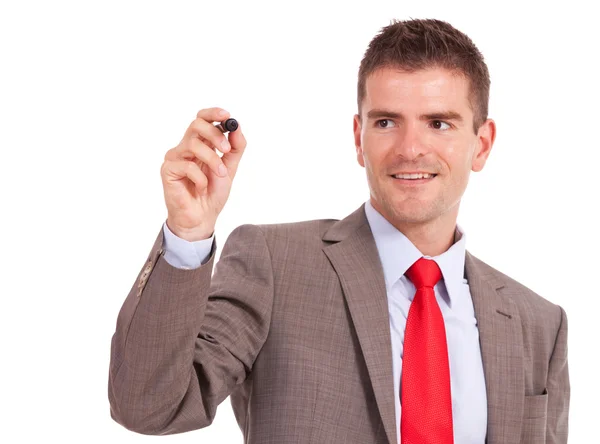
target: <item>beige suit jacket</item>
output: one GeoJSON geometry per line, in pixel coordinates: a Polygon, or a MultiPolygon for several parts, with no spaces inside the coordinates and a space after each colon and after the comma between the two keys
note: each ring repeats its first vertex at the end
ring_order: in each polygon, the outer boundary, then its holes
{"type": "MultiPolygon", "coordinates": [[[[230,234],[212,274],[217,243],[215,238],[208,262],[194,270],[177,269],[164,260],[162,228],[119,313],[112,341],[108,388],[111,417],[126,428],[144,434],[173,434],[210,426],[218,406],[229,395],[236,418],[247,444],[318,443],[397,444],[388,304],[382,268],[363,205],[343,220],[317,220],[283,224],[239,226],[230,234]]],[[[564,310],[473,256],[466,250],[465,268],[479,329],[488,404],[487,444],[567,443],[570,392],[567,358],[567,320],[564,310]]]]}

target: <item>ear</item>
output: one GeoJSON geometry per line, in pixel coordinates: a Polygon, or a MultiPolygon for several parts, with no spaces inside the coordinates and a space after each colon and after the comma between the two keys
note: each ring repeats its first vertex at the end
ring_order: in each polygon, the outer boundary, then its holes
{"type": "Polygon", "coordinates": [[[354,114],[353,126],[354,138],[358,163],[363,167],[365,167],[362,147],[361,134],[361,120],[359,114],[354,114]]]}
{"type": "Polygon", "coordinates": [[[472,171],[477,172],[481,171],[483,168],[491,151],[496,135],[496,127],[495,122],[491,119],[487,119],[479,128],[477,136],[477,147],[472,160],[472,171]]]}

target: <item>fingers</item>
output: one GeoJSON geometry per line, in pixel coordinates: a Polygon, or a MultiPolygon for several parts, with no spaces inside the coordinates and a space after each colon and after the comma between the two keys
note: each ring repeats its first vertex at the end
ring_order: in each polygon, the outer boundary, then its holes
{"type": "Polygon", "coordinates": [[[234,176],[247,143],[240,124],[235,131],[229,133],[229,140],[212,122],[224,122],[231,114],[219,107],[202,109],[197,113],[197,117],[189,126],[180,144],[166,153],[165,160],[197,159],[207,165],[218,177],[234,176]],[[221,157],[214,150],[218,150],[225,154],[221,157]]]}
{"type": "Polygon", "coordinates": [[[168,151],[165,156],[165,161],[172,161],[197,159],[207,165],[217,176],[226,177],[228,173],[226,165],[215,151],[197,138],[191,138],[182,144],[168,151]]]}
{"type": "Polygon", "coordinates": [[[217,121],[223,121],[230,117],[229,112],[219,107],[214,107],[212,108],[208,108],[200,110],[197,114],[197,118],[200,118],[206,121],[212,122],[217,121]]]}
{"type": "Polygon", "coordinates": [[[192,122],[194,128],[189,132],[195,132],[201,136],[208,139],[214,147],[224,153],[229,152],[230,148],[239,151],[243,151],[246,146],[246,141],[238,122],[238,128],[234,131],[229,133],[228,138],[214,125],[210,122],[223,122],[230,118],[230,113],[218,107],[199,110],[196,121],[192,122]],[[208,123],[208,125],[201,122],[197,124],[198,119],[204,122],[208,123]],[[225,152],[221,147],[225,144],[225,152]],[[229,146],[225,142],[229,142],[229,146]]]}
{"type": "Polygon", "coordinates": [[[231,148],[230,144],[226,136],[213,124],[201,118],[196,118],[189,126],[184,136],[184,141],[193,138],[198,138],[203,141],[205,141],[210,145],[223,153],[229,152],[231,148]]]}
{"type": "Polygon", "coordinates": [[[191,161],[181,160],[168,160],[164,162],[162,167],[164,176],[166,183],[171,178],[176,181],[184,177],[186,177],[192,181],[199,194],[203,194],[206,192],[208,184],[208,179],[197,164],[191,161]]]}

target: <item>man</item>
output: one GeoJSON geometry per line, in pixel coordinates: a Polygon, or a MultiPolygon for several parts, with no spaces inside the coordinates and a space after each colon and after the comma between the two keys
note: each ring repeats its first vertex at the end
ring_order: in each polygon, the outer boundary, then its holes
{"type": "Polygon", "coordinates": [[[567,359],[567,320],[564,310],[470,254],[465,247],[465,233],[456,223],[460,202],[471,171],[482,171],[496,135],[495,123],[487,115],[490,80],[483,58],[470,39],[447,23],[436,20],[411,20],[391,23],[369,44],[358,74],[358,114],[353,118],[357,160],[366,170],[371,198],[346,218],[268,225],[241,225],[232,232],[211,277],[216,249],[214,229],[247,143],[240,128],[226,137],[212,123],[229,118],[229,113],[218,108],[201,110],[178,146],[168,151],[161,171],[168,217],[120,312],[112,344],[109,383],[110,415],[126,428],[145,434],[172,434],[210,426],[219,404],[229,396],[246,443],[566,443],[570,392],[567,359]]]}

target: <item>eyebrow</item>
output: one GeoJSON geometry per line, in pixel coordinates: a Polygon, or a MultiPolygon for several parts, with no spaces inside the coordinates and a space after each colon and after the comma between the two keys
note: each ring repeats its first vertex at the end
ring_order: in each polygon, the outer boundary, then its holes
{"type": "MultiPolygon", "coordinates": [[[[463,122],[462,116],[458,112],[450,111],[437,112],[426,114],[420,116],[420,120],[453,120],[459,122],[463,122]]],[[[383,109],[372,109],[367,114],[367,119],[390,118],[402,119],[403,117],[401,113],[383,109]]]]}

